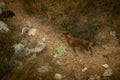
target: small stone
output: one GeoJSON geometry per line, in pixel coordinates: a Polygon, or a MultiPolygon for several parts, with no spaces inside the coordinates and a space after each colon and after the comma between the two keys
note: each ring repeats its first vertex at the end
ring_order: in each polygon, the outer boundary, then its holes
{"type": "Polygon", "coordinates": [[[82,73],[83,72],[87,71],[87,67],[85,67],[82,69],[82,73]]]}
{"type": "Polygon", "coordinates": [[[54,77],[55,80],[62,80],[62,78],[63,78],[61,74],[57,73],[56,73],[54,77]]]}
{"type": "Polygon", "coordinates": [[[108,64],[104,64],[102,65],[104,68],[108,68],[110,66],[108,64]]]}
{"type": "Polygon", "coordinates": [[[108,76],[112,76],[112,69],[108,68],[110,69],[106,69],[103,74],[103,76],[107,77],[108,76]]]}

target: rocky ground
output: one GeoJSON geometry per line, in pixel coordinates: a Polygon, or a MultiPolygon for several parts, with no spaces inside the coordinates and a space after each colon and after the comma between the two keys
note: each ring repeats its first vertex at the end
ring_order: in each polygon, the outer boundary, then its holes
{"type": "MultiPolygon", "coordinates": [[[[110,35],[109,32],[113,30],[105,24],[105,28],[99,30],[96,35],[96,39],[98,39],[98,41],[99,45],[96,45],[92,47],[93,51],[93,55],[89,55],[90,52],[86,51],[83,52],[78,49],[77,52],[78,56],[76,56],[74,52],[72,50],[68,45],[63,35],[62,34],[64,31],[56,29],[53,28],[52,25],[46,23],[44,24],[41,23],[41,19],[36,16],[38,15],[28,15],[24,9],[23,5],[20,1],[16,0],[9,0],[11,1],[6,0],[7,8],[15,12],[16,16],[13,17],[6,20],[3,20],[4,23],[8,25],[9,31],[7,32],[0,30],[0,34],[4,33],[8,34],[15,39],[15,40],[14,44],[12,44],[15,51],[10,61],[11,65],[15,66],[12,70],[9,76],[5,77],[1,79],[16,80],[55,80],[105,80],[119,80],[120,78],[119,74],[120,72],[120,64],[119,59],[120,61],[119,52],[120,47],[118,44],[116,37],[110,35]],[[29,28],[28,32],[23,31],[23,35],[22,32],[23,28],[27,28],[25,27],[29,28]],[[62,44],[62,49],[58,50],[58,52],[56,52],[57,48],[59,48],[62,44]],[[28,35],[28,33],[30,29],[36,29],[35,30],[31,31],[28,35]]],[[[106,21],[106,16],[99,16],[94,18],[94,19],[98,19],[102,22],[106,21]]],[[[86,23],[85,18],[84,19],[79,21],[81,21],[84,25],[86,23]]]]}

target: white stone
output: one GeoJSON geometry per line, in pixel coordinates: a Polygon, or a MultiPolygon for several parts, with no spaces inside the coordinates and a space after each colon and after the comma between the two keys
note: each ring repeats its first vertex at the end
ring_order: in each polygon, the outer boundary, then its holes
{"type": "Polygon", "coordinates": [[[9,30],[8,26],[7,25],[7,24],[2,21],[0,21],[0,30],[4,30],[6,32],[10,31],[9,30]]]}
{"type": "Polygon", "coordinates": [[[103,76],[107,77],[108,76],[112,76],[112,69],[108,68],[110,69],[106,69],[103,74],[103,76]]]}
{"type": "Polygon", "coordinates": [[[54,75],[54,79],[57,80],[62,80],[62,78],[63,78],[61,74],[57,73],[54,75]]]}

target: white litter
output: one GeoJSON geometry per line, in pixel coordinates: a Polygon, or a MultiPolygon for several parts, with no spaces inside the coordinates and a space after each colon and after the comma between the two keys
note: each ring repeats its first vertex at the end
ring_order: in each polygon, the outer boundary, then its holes
{"type": "Polygon", "coordinates": [[[0,30],[4,30],[6,32],[10,31],[9,30],[8,26],[7,25],[7,24],[2,21],[0,21],[0,30]]]}
{"type": "Polygon", "coordinates": [[[31,28],[26,27],[22,29],[22,34],[26,34],[30,36],[34,36],[36,33],[36,29],[32,28],[31,28]]]}
{"type": "Polygon", "coordinates": [[[57,73],[54,75],[54,79],[57,80],[62,80],[62,78],[63,78],[61,74],[57,73]]]}
{"type": "Polygon", "coordinates": [[[82,69],[82,73],[83,72],[87,71],[87,67],[85,67],[82,69]]]}
{"type": "Polygon", "coordinates": [[[13,46],[15,50],[15,54],[19,54],[17,53],[24,51],[24,47],[25,47],[23,44],[19,43],[17,44],[16,44],[13,46]]]}
{"type": "Polygon", "coordinates": [[[47,68],[44,66],[39,66],[41,67],[37,68],[37,71],[40,72],[45,72],[49,71],[48,68],[47,68]]]}
{"type": "Polygon", "coordinates": [[[108,68],[110,69],[107,69],[104,71],[103,76],[108,77],[108,76],[112,76],[112,69],[108,68]]]}
{"type": "Polygon", "coordinates": [[[102,65],[104,68],[108,68],[110,66],[108,64],[104,64],[102,65]]]}

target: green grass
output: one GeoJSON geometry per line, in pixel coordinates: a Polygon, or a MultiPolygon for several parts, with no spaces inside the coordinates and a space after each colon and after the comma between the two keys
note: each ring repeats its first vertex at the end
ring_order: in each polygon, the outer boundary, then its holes
{"type": "Polygon", "coordinates": [[[66,52],[66,47],[62,44],[60,44],[55,50],[55,55],[56,53],[59,57],[60,56],[66,52]]]}

